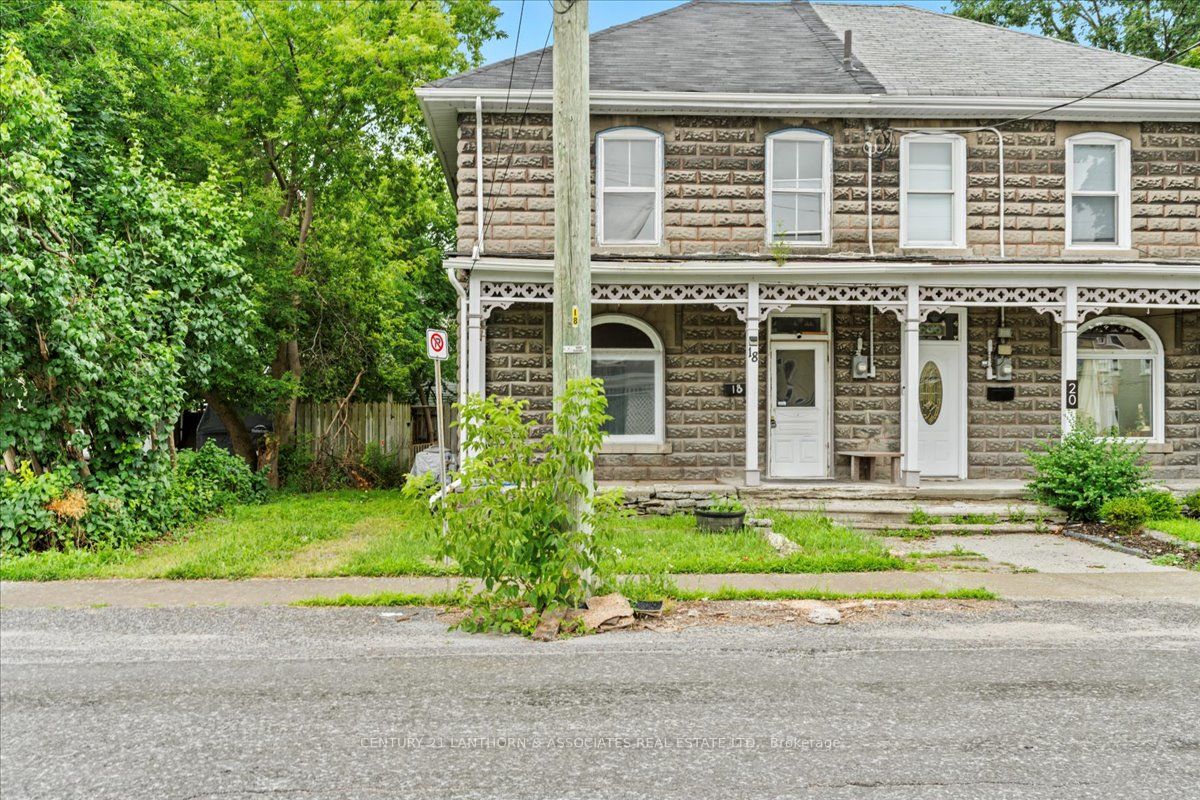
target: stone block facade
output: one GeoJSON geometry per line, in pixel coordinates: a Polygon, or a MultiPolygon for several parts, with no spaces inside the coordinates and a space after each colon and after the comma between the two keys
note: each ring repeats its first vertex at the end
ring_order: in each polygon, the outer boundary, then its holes
{"type": "MultiPolygon", "coordinates": [[[[666,443],[659,448],[641,446],[599,456],[597,478],[620,481],[710,481],[743,477],[745,407],[743,398],[724,396],[722,384],[744,382],[744,324],[734,315],[705,305],[597,306],[593,313],[617,312],[642,318],[655,328],[665,344],[666,443]]],[[[1028,475],[1024,451],[1059,432],[1060,331],[1050,317],[1027,309],[1008,309],[1003,322],[1013,330],[1014,400],[989,402],[985,369],[986,343],[999,325],[999,309],[972,308],[968,312],[968,478],[1013,478],[1028,475]]],[[[900,450],[900,326],[892,315],[875,314],[876,378],[864,381],[851,380],[850,367],[858,336],[867,337],[868,319],[865,305],[833,308],[833,380],[831,396],[834,450],[861,449],[867,441],[882,449],[900,450]]],[[[1140,317],[1154,326],[1164,343],[1166,444],[1149,448],[1148,457],[1158,478],[1200,478],[1200,311],[1145,311],[1110,309],[1109,313],[1140,317]]],[[[544,304],[527,303],[494,312],[486,328],[486,392],[528,400],[530,414],[543,421],[551,406],[550,319],[544,304]]],[[[766,413],[760,413],[759,449],[764,475],[767,462],[766,413]]],[[[767,358],[760,359],[760,409],[766,410],[767,358]]],[[[848,462],[839,458],[834,464],[836,477],[848,477],[848,462]]]]}
{"type": "MultiPolygon", "coordinates": [[[[765,141],[768,133],[787,128],[812,128],[833,137],[831,246],[794,248],[795,254],[867,254],[867,164],[864,120],[721,116],[643,116],[593,115],[592,132],[623,126],[642,126],[664,133],[664,236],[661,245],[595,248],[597,253],[648,256],[730,255],[767,256],[773,252],[765,237],[765,141]]],[[[1087,123],[1032,120],[1004,129],[1005,150],[1006,257],[1027,260],[1089,257],[1088,252],[1064,254],[1065,140],[1078,133],[1099,131],[1117,134],[1131,140],[1132,250],[1106,254],[1126,260],[1200,259],[1200,123],[1087,123]]],[[[485,241],[488,254],[550,254],[553,249],[553,173],[550,115],[486,114],[484,120],[483,156],[485,241]]],[[[899,130],[891,147],[874,165],[873,219],[875,252],[884,256],[913,255],[950,259],[993,258],[999,255],[998,141],[990,131],[967,132],[967,213],[965,251],[923,251],[899,247],[899,130]]],[[[476,164],[474,115],[460,115],[457,162],[458,212],[458,251],[470,253],[476,237],[476,164]]],[[[972,120],[896,120],[886,123],[894,129],[908,127],[973,126],[972,120]]]]}

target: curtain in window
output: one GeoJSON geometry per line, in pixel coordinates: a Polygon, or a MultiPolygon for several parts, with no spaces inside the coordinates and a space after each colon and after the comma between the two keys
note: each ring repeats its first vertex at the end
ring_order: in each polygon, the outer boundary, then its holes
{"type": "Polygon", "coordinates": [[[656,240],[657,166],[658,141],[650,139],[624,139],[606,136],[602,141],[603,160],[602,164],[601,189],[603,208],[603,229],[600,237],[606,242],[652,242],[656,240]]]}
{"type": "Polygon", "coordinates": [[[1153,393],[1153,359],[1089,357],[1078,359],[1079,402],[1078,415],[1093,420],[1099,434],[1138,438],[1152,436],[1154,420],[1153,393]]]}
{"type": "Polygon", "coordinates": [[[1072,146],[1071,242],[1076,243],[1116,243],[1117,206],[1116,148],[1112,145],[1079,145],[1072,146]]]}
{"type": "Polygon", "coordinates": [[[602,429],[610,435],[627,436],[655,436],[656,430],[655,373],[656,369],[654,360],[629,357],[597,355],[592,362],[592,376],[603,379],[605,393],[608,403],[607,413],[611,418],[602,429]]]}

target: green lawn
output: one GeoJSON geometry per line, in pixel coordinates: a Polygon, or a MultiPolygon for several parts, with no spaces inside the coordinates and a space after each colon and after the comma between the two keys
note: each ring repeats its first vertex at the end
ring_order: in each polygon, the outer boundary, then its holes
{"type": "Polygon", "coordinates": [[[1169,534],[1178,538],[1194,542],[1200,542],[1200,519],[1182,519],[1154,520],[1147,524],[1149,528],[1169,534]]]}
{"type": "MultiPolygon", "coordinates": [[[[75,578],[199,578],[422,575],[456,574],[456,569],[437,558],[433,522],[425,512],[393,491],[339,491],[304,495],[284,494],[260,505],[238,507],[187,530],[135,549],[41,553],[0,561],[0,578],[7,580],[51,580],[75,578]]],[[[604,523],[598,532],[611,543],[612,558],[606,567],[616,574],[760,572],[835,572],[903,569],[906,562],[889,554],[885,546],[877,539],[815,517],[772,513],[776,531],[796,543],[800,551],[781,558],[755,530],[729,534],[700,534],[691,516],[623,518],[604,523]]]]}
{"type": "Polygon", "coordinates": [[[747,530],[736,533],[718,534],[700,533],[690,515],[639,517],[610,522],[598,531],[611,541],[614,557],[607,571],[619,574],[770,572],[813,573],[903,569],[903,561],[891,555],[880,541],[815,516],[799,516],[771,511],[775,530],[800,546],[801,551],[786,557],[780,556],[757,531],[747,530]]]}

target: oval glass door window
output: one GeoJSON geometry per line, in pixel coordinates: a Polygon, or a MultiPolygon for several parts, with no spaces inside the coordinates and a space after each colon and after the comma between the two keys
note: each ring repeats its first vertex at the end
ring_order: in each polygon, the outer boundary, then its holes
{"type": "Polygon", "coordinates": [[[943,403],[943,384],[942,375],[936,363],[928,360],[923,366],[920,374],[919,395],[920,411],[925,422],[929,425],[935,424],[940,415],[943,403]]]}

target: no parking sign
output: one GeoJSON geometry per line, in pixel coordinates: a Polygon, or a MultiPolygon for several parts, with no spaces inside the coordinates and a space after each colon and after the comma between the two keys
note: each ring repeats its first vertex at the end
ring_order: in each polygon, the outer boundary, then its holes
{"type": "Polygon", "coordinates": [[[446,331],[435,329],[427,329],[426,334],[427,350],[427,354],[429,358],[440,361],[448,359],[448,339],[446,331]]]}

